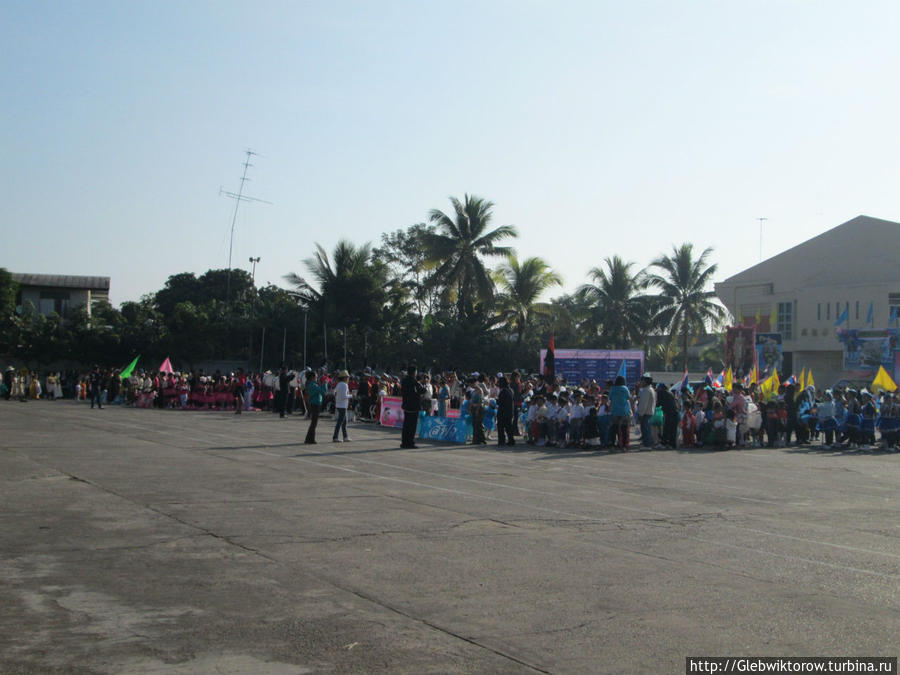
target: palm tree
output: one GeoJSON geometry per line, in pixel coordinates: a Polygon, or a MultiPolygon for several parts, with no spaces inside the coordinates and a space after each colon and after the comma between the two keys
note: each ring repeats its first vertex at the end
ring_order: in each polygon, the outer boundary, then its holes
{"type": "Polygon", "coordinates": [[[313,257],[304,259],[303,263],[310,275],[315,285],[293,272],[285,275],[284,279],[294,287],[296,295],[304,305],[309,306],[320,302],[330,288],[356,274],[364,273],[368,265],[371,254],[371,243],[365,243],[357,248],[351,241],[341,240],[335,247],[333,254],[333,264],[324,248],[316,242],[316,251],[313,257]]]}
{"type": "Polygon", "coordinates": [[[642,343],[650,325],[653,298],[642,293],[648,286],[648,280],[644,269],[632,274],[633,262],[626,262],[618,256],[604,259],[606,270],[596,266],[587,273],[593,283],[584,284],[577,289],[576,295],[592,307],[592,314],[587,323],[594,334],[600,331],[604,343],[613,348],[623,348],[642,343]]]}
{"type": "Polygon", "coordinates": [[[706,290],[717,270],[717,264],[707,264],[707,259],[713,250],[707,247],[695,260],[692,243],[685,243],[678,247],[673,246],[672,255],[661,256],[652,262],[650,266],[660,270],[649,277],[650,284],[660,289],[660,305],[656,318],[659,324],[667,327],[671,340],[680,334],[682,340],[684,368],[687,368],[689,340],[692,336],[706,334],[707,329],[715,326],[725,319],[725,309],[714,301],[715,293],[711,290],[706,290]]]}
{"type": "Polygon", "coordinates": [[[312,257],[302,260],[310,276],[305,278],[295,273],[285,274],[284,279],[294,287],[293,294],[302,306],[316,313],[324,325],[345,328],[355,325],[373,327],[380,321],[380,310],[384,303],[386,280],[383,266],[372,261],[372,244],[366,243],[358,246],[347,240],[341,240],[336,244],[331,259],[321,245],[316,244],[316,252],[312,257]]]}
{"type": "Polygon", "coordinates": [[[520,264],[516,256],[511,255],[506,263],[501,265],[495,272],[495,279],[504,292],[498,299],[501,319],[517,333],[517,343],[522,343],[529,326],[529,318],[534,314],[549,314],[549,304],[537,301],[549,287],[562,285],[562,278],[551,269],[545,261],[538,257],[527,258],[520,264]]]}
{"type": "Polygon", "coordinates": [[[516,227],[505,225],[489,230],[494,203],[467,193],[462,203],[456,198],[449,198],[455,211],[452,218],[436,208],[430,212],[429,220],[437,226],[437,231],[423,234],[430,263],[437,265],[431,277],[433,283],[441,287],[447,299],[456,302],[458,317],[462,320],[468,320],[473,314],[476,301],[489,301],[493,299],[494,283],[482,260],[483,257],[508,257],[512,252],[512,248],[496,245],[502,240],[517,236],[516,227]]]}

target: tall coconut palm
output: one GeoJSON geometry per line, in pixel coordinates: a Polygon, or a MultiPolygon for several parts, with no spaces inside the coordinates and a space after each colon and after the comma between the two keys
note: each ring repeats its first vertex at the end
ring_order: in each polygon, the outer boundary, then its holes
{"type": "Polygon", "coordinates": [[[677,247],[673,246],[671,255],[663,255],[652,262],[651,267],[659,271],[649,276],[649,283],[660,290],[660,306],[656,316],[659,325],[667,327],[671,340],[680,335],[682,342],[683,366],[687,368],[689,342],[693,336],[706,334],[707,330],[721,323],[725,317],[725,309],[715,301],[715,292],[708,289],[717,270],[717,264],[708,264],[707,259],[712,252],[712,248],[706,248],[696,259],[692,243],[685,243],[677,247]]]}
{"type": "Polygon", "coordinates": [[[285,274],[284,279],[294,287],[294,293],[302,305],[320,312],[323,319],[329,322],[338,321],[338,326],[375,320],[384,290],[381,266],[373,266],[371,243],[366,243],[358,246],[347,240],[341,240],[336,244],[331,259],[321,245],[316,244],[316,252],[312,257],[304,259],[303,263],[310,275],[306,279],[295,273],[285,274]]]}
{"type": "Polygon", "coordinates": [[[512,252],[512,248],[497,245],[501,240],[517,236],[516,227],[505,225],[489,230],[494,203],[466,193],[463,201],[450,197],[454,212],[452,217],[437,209],[431,210],[429,220],[437,226],[437,231],[423,235],[430,262],[436,266],[431,277],[432,281],[440,287],[448,300],[455,301],[459,318],[465,321],[473,315],[476,301],[492,301],[494,293],[493,280],[482,259],[486,257],[508,257],[512,252]]]}
{"type": "Polygon", "coordinates": [[[577,296],[593,308],[588,324],[595,334],[599,332],[605,345],[614,348],[624,348],[642,343],[650,325],[653,298],[644,294],[648,286],[648,280],[644,269],[632,274],[633,262],[626,262],[618,256],[604,258],[605,268],[595,267],[588,271],[588,276],[592,282],[579,287],[576,292],[577,296]]]}
{"type": "Polygon", "coordinates": [[[530,319],[533,314],[548,314],[550,305],[539,301],[540,296],[550,287],[562,285],[562,278],[551,269],[545,261],[538,257],[530,257],[520,263],[515,255],[511,255],[506,263],[502,264],[496,271],[494,276],[503,293],[498,299],[501,320],[511,327],[517,335],[517,342],[522,343],[529,328],[530,319]]]}

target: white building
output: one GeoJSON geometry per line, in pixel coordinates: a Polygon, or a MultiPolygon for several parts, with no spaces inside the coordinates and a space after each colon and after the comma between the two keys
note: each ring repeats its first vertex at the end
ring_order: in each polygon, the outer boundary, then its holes
{"type": "Polygon", "coordinates": [[[85,307],[89,317],[93,303],[99,301],[109,301],[110,277],[11,273],[12,278],[19,286],[16,303],[19,308],[23,308],[29,303],[42,315],[46,316],[55,312],[65,319],[71,310],[81,306],[85,307]]]}
{"type": "MultiPolygon", "coordinates": [[[[896,344],[897,315],[900,305],[900,223],[863,216],[859,216],[714,285],[716,294],[738,323],[748,326],[756,325],[758,332],[780,333],[784,352],[783,373],[799,375],[802,368],[812,370],[818,387],[829,386],[843,378],[865,382],[874,362],[866,359],[866,350],[852,350],[849,359],[845,349],[846,338],[852,331],[870,341],[893,351],[896,344]],[[861,370],[857,360],[861,352],[863,356],[861,370]]],[[[895,353],[884,357],[884,363],[890,362],[889,373],[896,379],[895,353]]],[[[853,340],[857,348],[861,341],[853,340]]]]}

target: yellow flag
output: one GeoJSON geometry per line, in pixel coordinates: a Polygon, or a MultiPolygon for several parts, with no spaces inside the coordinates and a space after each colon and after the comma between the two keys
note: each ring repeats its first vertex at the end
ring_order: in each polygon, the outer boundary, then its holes
{"type": "Polygon", "coordinates": [[[732,368],[729,366],[724,375],[723,380],[723,389],[727,391],[731,391],[733,387],[733,375],[732,368]]]}
{"type": "Polygon", "coordinates": [[[759,330],[761,322],[761,306],[758,306],[757,312],[755,316],[755,324],[757,328],[757,330],[759,330]]]}
{"type": "Polygon", "coordinates": [[[806,384],[806,371],[805,367],[801,369],[801,374],[799,380],[799,385],[801,390],[805,390],[807,385],[806,384]]]}
{"type": "Polygon", "coordinates": [[[777,331],[777,303],[775,303],[769,318],[770,327],[770,331],[775,332],[777,331]]]}
{"type": "Polygon", "coordinates": [[[815,382],[814,384],[813,376],[811,370],[810,370],[807,375],[807,387],[815,387],[815,382]]]}
{"type": "Polygon", "coordinates": [[[876,392],[880,389],[886,392],[892,392],[896,390],[897,386],[883,366],[879,366],[879,370],[871,386],[872,391],[876,392]]]}
{"type": "Polygon", "coordinates": [[[777,395],[778,389],[780,385],[780,381],[778,377],[777,370],[775,370],[772,375],[765,380],[760,385],[760,391],[764,400],[769,401],[774,399],[777,395]]]}
{"type": "Polygon", "coordinates": [[[750,384],[752,384],[758,382],[758,368],[755,364],[754,366],[751,377],[750,384]]]}

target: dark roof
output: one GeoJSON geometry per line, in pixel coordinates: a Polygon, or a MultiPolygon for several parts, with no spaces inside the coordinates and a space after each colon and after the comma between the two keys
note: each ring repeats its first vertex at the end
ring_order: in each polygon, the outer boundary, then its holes
{"type": "Polygon", "coordinates": [[[58,288],[66,288],[87,289],[95,291],[109,291],[110,285],[110,277],[95,276],[54,275],[44,274],[12,273],[13,280],[23,286],[58,288]]]}

